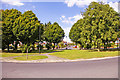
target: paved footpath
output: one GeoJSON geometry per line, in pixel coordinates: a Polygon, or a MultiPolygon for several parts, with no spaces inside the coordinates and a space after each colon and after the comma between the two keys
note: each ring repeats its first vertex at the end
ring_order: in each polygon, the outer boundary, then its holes
{"type": "MultiPolygon", "coordinates": [[[[43,59],[35,60],[21,61],[19,59],[19,61],[12,58],[18,57],[22,57],[21,56],[7,57],[0,57],[0,61],[5,62],[36,62],[34,63],[43,62],[62,62],[69,61],[69,59],[66,59],[54,56],[50,55],[49,54],[51,53],[48,53],[44,54],[38,54],[40,55],[44,55],[48,57],[49,58],[43,59]]],[[[28,55],[31,56],[39,56],[37,55],[28,55]]]]}
{"type": "MultiPolygon", "coordinates": [[[[7,57],[0,57],[0,62],[13,62],[24,63],[28,62],[26,63],[40,63],[53,62],[68,62],[81,61],[95,60],[107,59],[111,58],[115,58],[119,56],[111,57],[98,58],[86,59],[79,59],[71,60],[63,58],[57,57],[52,55],[48,55],[51,53],[46,53],[46,54],[30,55],[28,56],[33,56],[44,55],[48,57],[49,58],[43,59],[35,60],[31,60],[23,61],[12,59],[16,57],[21,57],[21,56],[7,57]]],[[[50,52],[52,53],[54,52],[50,52]]]]}

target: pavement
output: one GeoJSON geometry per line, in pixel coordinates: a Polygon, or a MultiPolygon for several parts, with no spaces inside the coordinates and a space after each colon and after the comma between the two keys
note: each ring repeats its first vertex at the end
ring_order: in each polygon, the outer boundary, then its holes
{"type": "MultiPolygon", "coordinates": [[[[115,58],[119,56],[109,57],[98,58],[86,59],[78,59],[72,60],[58,57],[52,55],[48,55],[51,53],[47,53],[45,54],[38,54],[40,55],[44,55],[48,57],[49,58],[44,59],[34,60],[28,60],[24,61],[20,60],[16,60],[13,58],[17,57],[21,57],[21,56],[7,57],[0,57],[0,62],[12,62],[23,63],[27,63],[25,62],[30,63],[40,63],[53,62],[71,62],[82,61],[95,60],[99,60],[104,59],[115,58]]],[[[37,55],[28,55],[31,56],[39,56],[37,55]]]]}
{"type": "Polygon", "coordinates": [[[118,78],[118,58],[116,57],[117,58],[113,58],[98,60],[82,61],[72,62],[68,62],[48,63],[21,63],[13,62],[15,63],[9,62],[10,63],[6,62],[2,62],[2,77],[5,78],[118,78]]]}

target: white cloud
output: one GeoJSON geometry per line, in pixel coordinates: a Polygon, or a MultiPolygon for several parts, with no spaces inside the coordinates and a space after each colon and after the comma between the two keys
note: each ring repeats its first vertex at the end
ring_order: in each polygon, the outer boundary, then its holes
{"type": "Polygon", "coordinates": [[[117,13],[118,11],[118,2],[110,2],[108,3],[117,13]]]}
{"type": "Polygon", "coordinates": [[[68,36],[66,37],[68,38],[64,37],[63,41],[71,42],[71,40],[69,38],[69,34],[71,27],[65,27],[67,28],[63,28],[64,32],[65,32],[65,36],[68,36]]]}
{"type": "Polygon", "coordinates": [[[107,0],[99,0],[103,2],[103,3],[107,3],[109,1],[107,0]]]}
{"type": "Polygon", "coordinates": [[[113,7],[114,10],[118,12],[118,2],[108,2],[108,0],[65,0],[64,3],[67,4],[68,7],[71,7],[75,5],[79,7],[84,7],[84,6],[88,6],[90,3],[93,2],[93,1],[98,2],[100,1],[104,2],[105,4],[109,4],[110,6],[113,7]],[[107,2],[108,2],[108,3],[107,2]]]}
{"type": "Polygon", "coordinates": [[[87,6],[92,2],[94,2],[92,1],[98,2],[98,0],[65,0],[64,4],[65,3],[66,3],[68,7],[73,7],[71,6],[77,5],[78,7],[82,7],[87,6]]]}
{"type": "MultiPolygon", "coordinates": [[[[66,16],[62,15],[60,18],[60,19],[63,23],[72,24],[72,25],[80,19],[83,18],[81,14],[78,14],[72,17],[67,17],[66,19],[66,16]]],[[[72,42],[69,37],[69,34],[71,27],[66,27],[64,28],[63,26],[63,29],[65,33],[65,34],[67,37],[68,38],[64,37],[64,39],[63,40],[68,42],[72,42]]]]}
{"type": "Polygon", "coordinates": [[[24,10],[26,11],[30,11],[32,10],[26,9],[24,10]]]}
{"type": "MultiPolygon", "coordinates": [[[[82,15],[80,14],[78,14],[76,15],[75,16],[66,18],[66,16],[64,16],[64,15],[60,17],[60,20],[64,23],[71,24],[75,24],[73,23],[78,22],[76,21],[82,18],[82,15]]],[[[69,37],[69,34],[71,27],[66,27],[64,28],[63,26],[63,29],[65,33],[65,34],[67,37],[68,38],[64,37],[64,39],[63,40],[68,42],[72,42],[69,37]]]]}
{"type": "Polygon", "coordinates": [[[76,16],[66,18],[64,15],[60,17],[60,20],[64,23],[70,24],[68,23],[73,24],[76,22],[78,22],[76,21],[82,18],[82,15],[80,14],[79,14],[75,15],[76,16]]]}
{"type": "Polygon", "coordinates": [[[63,16],[60,17],[65,18],[64,14],[63,16]]]}
{"type": "Polygon", "coordinates": [[[2,2],[12,5],[17,6],[21,6],[25,4],[19,1],[21,0],[1,0],[2,2]]]}

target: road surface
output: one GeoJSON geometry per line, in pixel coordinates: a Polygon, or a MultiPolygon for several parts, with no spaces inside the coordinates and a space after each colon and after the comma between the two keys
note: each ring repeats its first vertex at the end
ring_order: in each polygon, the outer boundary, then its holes
{"type": "Polygon", "coordinates": [[[2,63],[3,73],[2,77],[5,78],[118,78],[118,58],[115,58],[111,59],[100,60],[90,61],[86,61],[72,62],[56,63],[2,63]]]}

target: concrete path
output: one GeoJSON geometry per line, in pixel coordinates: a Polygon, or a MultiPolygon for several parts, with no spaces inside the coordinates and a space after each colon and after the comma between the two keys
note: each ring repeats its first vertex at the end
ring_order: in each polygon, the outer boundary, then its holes
{"type": "MultiPolygon", "coordinates": [[[[44,59],[34,60],[28,60],[24,61],[20,60],[16,60],[13,58],[18,57],[23,57],[21,56],[7,57],[0,57],[0,62],[13,62],[24,63],[28,62],[26,63],[40,63],[53,62],[69,62],[82,61],[96,60],[106,59],[119,57],[120,56],[108,57],[99,58],[85,59],[79,59],[71,60],[63,58],[57,57],[52,55],[48,55],[54,52],[49,52],[51,53],[40,54],[36,55],[28,55],[31,56],[35,56],[44,55],[48,57],[49,58],[44,59]]],[[[55,52],[57,51],[53,51],[55,52]]],[[[25,55],[24,54],[24,56],[25,56],[25,55]]]]}
{"type": "MultiPolygon", "coordinates": [[[[32,55],[28,55],[31,56],[35,56],[44,55],[48,57],[48,58],[45,59],[33,60],[21,61],[19,60],[20,61],[13,59],[17,57],[23,57],[21,56],[8,57],[0,57],[0,61],[3,62],[62,62],[69,61],[69,59],[66,59],[54,56],[48,54],[51,54],[49,53],[47,53],[45,54],[32,55]]],[[[51,53],[53,53],[52,51],[51,53]]]]}
{"type": "Polygon", "coordinates": [[[40,60],[38,61],[43,62],[61,62],[68,61],[70,59],[66,59],[54,56],[50,55],[49,54],[51,53],[47,53],[45,54],[41,54],[47,56],[48,58],[40,60]]]}

